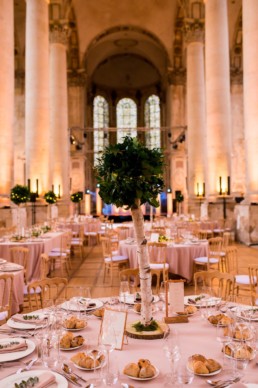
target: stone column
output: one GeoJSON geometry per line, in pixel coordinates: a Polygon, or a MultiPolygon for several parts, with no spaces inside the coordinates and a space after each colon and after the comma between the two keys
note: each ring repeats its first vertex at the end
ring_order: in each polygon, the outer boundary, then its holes
{"type": "Polygon", "coordinates": [[[67,30],[57,27],[56,27],[50,32],[50,181],[54,188],[55,193],[68,198],[70,181],[69,166],[69,161],[70,157],[69,152],[68,113],[67,79],[66,49],[67,37],[67,30]]]}
{"type": "Polygon", "coordinates": [[[14,118],[14,20],[13,1],[7,0],[0,0],[0,13],[1,17],[0,30],[0,44],[1,50],[0,73],[0,145],[1,155],[0,178],[0,195],[5,196],[9,195],[11,187],[13,184],[13,140],[14,118]]]}
{"type": "Polygon", "coordinates": [[[203,38],[203,31],[192,31],[187,36],[187,107],[188,127],[187,136],[188,158],[188,191],[190,199],[194,199],[197,194],[203,195],[203,183],[205,183],[206,138],[205,96],[204,63],[203,38]]]}
{"type": "Polygon", "coordinates": [[[230,78],[228,29],[227,0],[209,0],[205,2],[205,12],[206,16],[205,21],[205,48],[206,70],[206,97],[207,131],[207,193],[211,198],[217,196],[219,191],[219,177],[222,177],[222,189],[226,192],[227,184],[227,177],[230,176],[230,156],[231,152],[230,147],[231,118],[230,113],[230,78]]]}
{"type": "Polygon", "coordinates": [[[48,8],[48,0],[26,0],[26,75],[25,86],[26,90],[25,101],[25,129],[26,133],[25,137],[26,163],[26,178],[31,180],[31,190],[36,192],[36,180],[38,180],[38,188],[39,194],[49,190],[49,88],[49,31],[48,8]]]}
{"type": "Polygon", "coordinates": [[[258,202],[258,149],[258,96],[257,89],[258,91],[258,2],[255,0],[245,0],[243,3],[243,46],[244,92],[244,119],[245,137],[246,159],[246,187],[247,191],[246,199],[250,202],[258,202]]]}

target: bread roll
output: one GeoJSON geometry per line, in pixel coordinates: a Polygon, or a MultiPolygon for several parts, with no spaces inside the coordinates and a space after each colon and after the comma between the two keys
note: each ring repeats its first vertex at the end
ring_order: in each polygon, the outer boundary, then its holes
{"type": "Polygon", "coordinates": [[[205,364],[208,369],[210,374],[211,373],[214,372],[220,369],[221,367],[221,366],[218,362],[213,359],[207,359],[207,362],[206,360],[205,364]]]}
{"type": "Polygon", "coordinates": [[[194,373],[201,374],[208,374],[210,373],[208,368],[207,367],[204,362],[200,361],[193,361],[193,369],[194,373]]]}
{"type": "Polygon", "coordinates": [[[139,377],[140,369],[140,367],[135,363],[130,363],[126,365],[123,371],[123,373],[129,376],[135,377],[139,377]]]}
{"type": "Polygon", "coordinates": [[[140,369],[139,377],[142,378],[150,378],[154,376],[155,376],[156,370],[154,366],[150,364],[149,364],[145,366],[140,369]]]}
{"type": "Polygon", "coordinates": [[[146,366],[151,364],[151,362],[149,360],[145,359],[139,359],[138,362],[138,366],[141,368],[146,367],[146,366]]]}
{"type": "Polygon", "coordinates": [[[194,361],[200,361],[205,362],[206,360],[206,359],[203,355],[197,354],[195,354],[190,358],[194,361]]]}

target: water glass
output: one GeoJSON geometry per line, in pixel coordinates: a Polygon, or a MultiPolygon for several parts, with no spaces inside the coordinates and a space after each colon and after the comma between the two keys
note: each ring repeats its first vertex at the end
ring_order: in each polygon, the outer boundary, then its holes
{"type": "Polygon", "coordinates": [[[124,305],[123,306],[125,310],[126,308],[126,299],[129,294],[130,296],[130,291],[129,282],[124,280],[120,282],[120,288],[119,292],[120,300],[124,305]]]}
{"type": "Polygon", "coordinates": [[[42,343],[42,350],[43,362],[46,367],[51,369],[57,367],[59,363],[60,359],[59,344],[59,336],[57,333],[53,332],[48,332],[48,334],[44,336],[42,343]]]}
{"type": "Polygon", "coordinates": [[[188,385],[192,383],[194,378],[194,374],[187,366],[187,360],[182,360],[177,367],[176,379],[178,384],[183,385],[188,385]]]}

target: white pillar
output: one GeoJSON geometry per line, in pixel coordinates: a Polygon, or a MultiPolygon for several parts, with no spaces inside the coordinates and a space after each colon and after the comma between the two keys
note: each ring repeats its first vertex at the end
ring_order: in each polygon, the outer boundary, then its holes
{"type": "Polygon", "coordinates": [[[187,108],[188,126],[187,137],[188,159],[188,189],[189,197],[193,198],[198,194],[203,194],[203,183],[205,182],[206,137],[205,97],[204,63],[203,38],[203,31],[197,31],[190,33],[187,38],[187,108]]]}
{"type": "Polygon", "coordinates": [[[243,48],[244,100],[244,120],[245,136],[246,158],[246,177],[247,199],[251,202],[258,202],[258,149],[258,92],[257,94],[258,86],[258,2],[255,0],[243,0],[243,48]]]}
{"type": "Polygon", "coordinates": [[[0,69],[0,149],[1,161],[0,170],[0,195],[9,195],[11,187],[13,183],[13,140],[14,118],[14,21],[13,0],[0,0],[0,15],[1,19],[0,28],[0,48],[1,52],[0,69]]]}
{"type": "Polygon", "coordinates": [[[36,179],[38,179],[39,187],[39,194],[49,190],[49,178],[48,180],[49,166],[49,31],[48,8],[48,0],[26,0],[26,73],[25,86],[26,90],[25,101],[25,121],[26,133],[25,137],[26,161],[26,178],[31,180],[31,187],[32,191],[36,191],[36,179]]]}
{"type": "Polygon", "coordinates": [[[222,187],[227,186],[227,177],[230,176],[230,158],[231,154],[230,143],[231,122],[230,109],[230,77],[229,54],[228,15],[227,14],[227,0],[206,0],[205,5],[205,48],[206,70],[206,86],[207,142],[207,193],[210,197],[218,195],[219,189],[219,177],[222,177],[222,187]]]}
{"type": "Polygon", "coordinates": [[[50,181],[56,188],[60,187],[60,193],[62,197],[68,197],[69,191],[70,176],[69,169],[69,153],[68,130],[68,109],[67,86],[66,44],[67,38],[66,31],[57,28],[50,32],[50,181]]]}

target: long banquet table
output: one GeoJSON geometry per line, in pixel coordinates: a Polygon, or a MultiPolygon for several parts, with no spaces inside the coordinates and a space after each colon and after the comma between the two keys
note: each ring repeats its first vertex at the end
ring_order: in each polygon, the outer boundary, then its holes
{"type": "MultiPolygon", "coordinates": [[[[147,340],[128,338],[122,349],[113,351],[110,356],[111,360],[116,360],[117,365],[120,372],[120,378],[116,386],[121,388],[121,382],[138,388],[143,387],[147,385],[154,388],[165,387],[165,374],[170,372],[169,362],[165,355],[163,348],[164,343],[164,339],[147,340]],[[136,381],[131,379],[123,374],[123,369],[125,365],[131,362],[136,362],[141,358],[145,358],[151,361],[159,371],[159,375],[155,379],[147,381],[136,381]]],[[[222,345],[216,339],[216,328],[211,325],[208,321],[201,317],[200,311],[191,317],[187,323],[169,325],[171,329],[176,329],[179,334],[179,342],[181,357],[181,362],[186,362],[187,358],[194,354],[201,354],[208,358],[212,358],[216,360],[221,364],[223,359],[221,348],[222,345]]],[[[85,339],[91,343],[97,344],[101,321],[93,315],[89,318],[88,325],[84,330],[76,333],[83,335],[85,339]]],[[[249,364],[244,372],[244,376],[243,380],[249,383],[254,383],[258,384],[258,378],[256,362],[254,358],[249,364]]],[[[86,351],[85,344],[80,350],[61,351],[61,358],[68,360],[74,355],[82,351],[86,351]]],[[[192,385],[194,387],[208,387],[205,377],[195,376],[192,385]]],[[[14,367],[0,368],[0,379],[15,372],[20,366],[14,367]]],[[[93,377],[93,372],[85,371],[73,368],[76,373],[80,375],[86,380],[93,377]]],[[[129,309],[128,312],[127,321],[130,322],[139,320],[139,315],[129,309]]],[[[222,369],[221,373],[212,378],[220,379],[226,374],[222,369]]],[[[158,320],[162,320],[162,314],[160,310],[154,318],[158,320]]],[[[32,367],[31,376],[33,376],[33,370],[42,369],[46,369],[35,365],[32,367]]],[[[22,360],[25,361],[35,357],[35,352],[22,360]]],[[[74,386],[69,382],[69,388],[74,386]]],[[[1,333],[0,338],[5,337],[1,333]]],[[[82,384],[84,388],[88,384],[82,384]]],[[[6,324],[0,328],[7,327],[6,324]]]]}
{"type": "Polygon", "coordinates": [[[40,267],[41,269],[40,255],[43,253],[49,253],[52,249],[56,247],[60,247],[61,243],[61,236],[63,232],[49,232],[40,237],[21,242],[20,241],[16,242],[8,240],[0,242],[0,257],[10,262],[10,248],[17,246],[29,247],[29,258],[27,266],[27,271],[28,281],[40,279],[40,267]]]}
{"type": "MultiPolygon", "coordinates": [[[[192,279],[193,275],[193,260],[198,257],[207,256],[208,252],[208,241],[197,243],[179,244],[173,244],[171,243],[167,244],[166,255],[166,261],[169,265],[169,272],[183,276],[189,283],[192,279]]],[[[136,243],[127,240],[123,240],[119,242],[119,254],[128,256],[131,268],[138,268],[137,247],[136,243]]]]}

